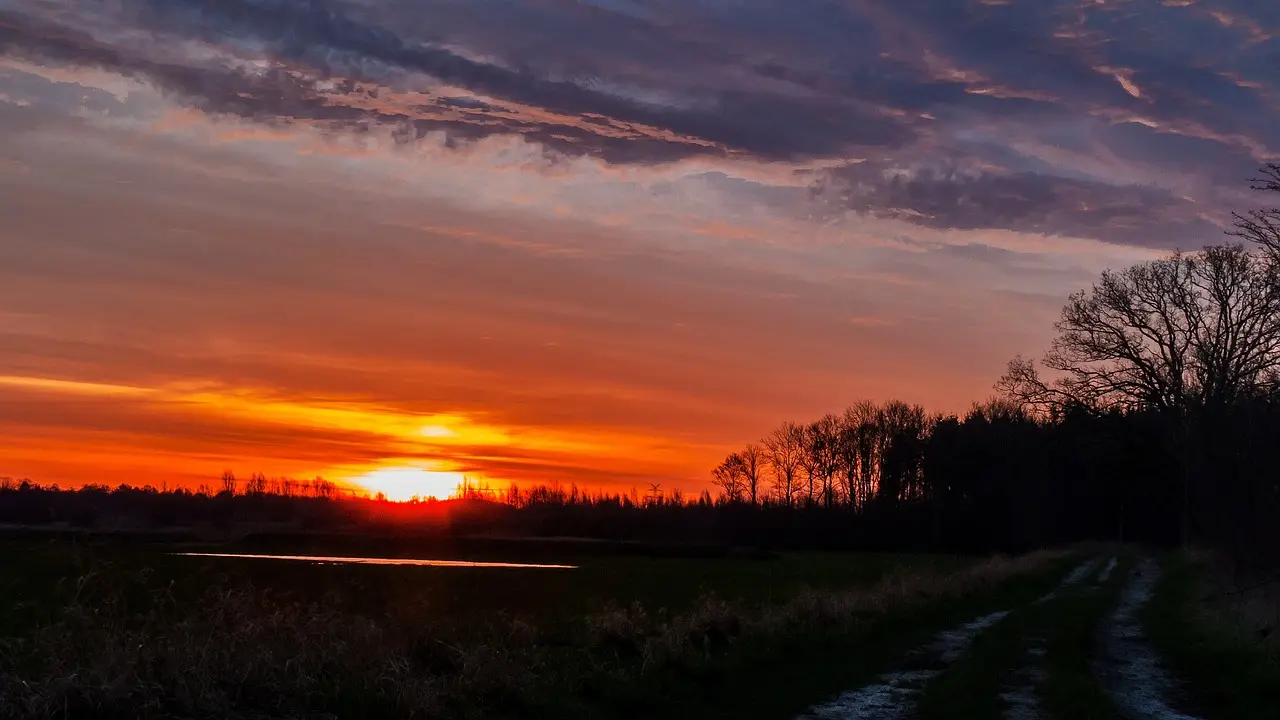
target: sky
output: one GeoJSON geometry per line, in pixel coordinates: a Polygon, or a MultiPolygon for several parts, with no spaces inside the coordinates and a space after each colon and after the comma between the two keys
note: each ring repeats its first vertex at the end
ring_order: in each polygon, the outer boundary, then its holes
{"type": "Polygon", "coordinates": [[[1104,270],[1221,241],[1232,211],[1255,206],[1246,181],[1262,162],[1280,159],[1280,2],[1223,0],[0,0],[0,475],[56,483],[213,484],[223,469],[360,483],[365,474],[414,468],[491,483],[569,482],[591,488],[702,488],[722,454],[788,420],[807,420],[862,399],[900,399],[952,413],[988,396],[1007,359],[1043,350],[1062,302],[1104,270]]]}

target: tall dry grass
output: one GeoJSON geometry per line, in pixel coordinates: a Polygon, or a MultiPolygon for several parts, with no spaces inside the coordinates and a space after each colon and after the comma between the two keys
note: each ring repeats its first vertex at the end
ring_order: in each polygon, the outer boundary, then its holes
{"type": "Polygon", "coordinates": [[[427,602],[408,596],[383,617],[362,617],[331,602],[300,603],[249,587],[211,588],[199,602],[178,604],[161,589],[153,592],[140,612],[124,588],[105,582],[106,574],[87,573],[55,619],[18,638],[0,639],[0,717],[16,720],[61,717],[124,718],[284,718],[536,716],[546,703],[561,703],[606,684],[640,686],[652,673],[680,672],[731,656],[744,641],[765,648],[772,641],[808,633],[851,634],[882,613],[926,606],[994,588],[1016,576],[1042,570],[1062,553],[1041,552],[1015,558],[995,557],[954,572],[908,570],[894,573],[872,586],[837,592],[804,591],[780,604],[754,608],[708,596],[688,612],[670,614],[634,605],[585,616],[565,633],[551,635],[519,618],[496,618],[480,627],[459,627],[433,614],[427,602]]]}
{"type": "Polygon", "coordinates": [[[1280,574],[1257,576],[1241,574],[1225,554],[1199,549],[1190,553],[1190,561],[1206,571],[1207,595],[1199,605],[1199,612],[1209,625],[1226,632],[1236,640],[1251,643],[1260,643],[1280,658],[1280,574]]]}

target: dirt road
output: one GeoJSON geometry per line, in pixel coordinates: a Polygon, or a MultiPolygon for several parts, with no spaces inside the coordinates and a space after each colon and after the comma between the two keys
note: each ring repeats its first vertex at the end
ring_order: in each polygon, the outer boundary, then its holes
{"type": "Polygon", "coordinates": [[[1089,557],[1064,576],[1057,587],[1034,602],[977,617],[943,633],[907,655],[874,682],[820,702],[799,716],[799,720],[900,720],[946,718],[1000,718],[1008,720],[1111,718],[1118,720],[1202,720],[1180,709],[1178,686],[1145,636],[1138,618],[1162,572],[1158,563],[1148,557],[1089,557]]]}

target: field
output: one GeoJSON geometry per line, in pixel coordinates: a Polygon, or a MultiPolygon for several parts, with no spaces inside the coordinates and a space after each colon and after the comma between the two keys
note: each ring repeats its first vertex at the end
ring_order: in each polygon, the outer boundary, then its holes
{"type": "Polygon", "coordinates": [[[636,603],[652,610],[684,611],[708,595],[749,605],[768,604],[794,596],[799,589],[834,590],[871,585],[890,573],[909,569],[939,571],[955,570],[972,561],[961,557],[881,554],[798,554],[756,559],[623,557],[593,555],[523,556],[516,562],[571,564],[575,569],[455,568],[327,564],[232,558],[184,557],[162,548],[13,541],[0,544],[5,570],[0,586],[8,597],[33,598],[29,605],[52,606],[51,597],[64,602],[80,577],[95,591],[114,590],[143,594],[160,590],[180,604],[195,602],[210,588],[250,588],[288,601],[325,603],[364,615],[385,613],[410,600],[453,618],[472,623],[500,615],[542,622],[553,622],[636,603]]]}
{"type": "Polygon", "coordinates": [[[1163,563],[1129,549],[1039,553],[1017,559],[832,553],[742,558],[619,557],[594,553],[557,558],[575,569],[454,568],[318,564],[273,560],[179,557],[157,547],[9,539],[0,544],[0,593],[11,599],[0,616],[0,717],[485,718],[1032,718],[1125,717],[1233,719],[1264,716],[1275,704],[1273,654],[1211,632],[1193,608],[1200,576],[1181,555],[1163,563]],[[1165,702],[1136,711],[1125,698],[1151,696],[1165,702]],[[1149,676],[1122,670],[1149,667],[1149,676]]]}
{"type": "Polygon", "coordinates": [[[155,714],[311,717],[373,711],[388,716],[520,717],[532,713],[561,717],[629,716],[647,707],[731,709],[742,698],[733,685],[754,675],[781,681],[793,674],[803,680],[764,692],[747,707],[799,709],[817,693],[839,690],[844,670],[901,648],[977,604],[1001,602],[1000,594],[1034,591],[1049,580],[1049,572],[1028,573],[1020,585],[1003,583],[1025,567],[1015,562],[984,563],[952,557],[830,554],[748,559],[601,557],[562,558],[574,570],[383,567],[178,557],[151,549],[10,540],[3,549],[5,596],[20,599],[3,618],[7,662],[19,668],[6,689],[22,697],[5,716],[48,717],[65,707],[102,717],[131,715],[136,707],[150,707],[155,714]],[[872,645],[843,663],[826,657],[859,639],[872,645]]]}

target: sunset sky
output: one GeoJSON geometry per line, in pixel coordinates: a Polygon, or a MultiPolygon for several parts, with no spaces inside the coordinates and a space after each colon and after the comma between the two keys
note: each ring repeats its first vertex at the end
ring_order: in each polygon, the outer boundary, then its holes
{"type": "Polygon", "coordinates": [[[419,467],[498,483],[552,481],[625,489],[654,482],[698,492],[724,452],[788,419],[808,419],[860,399],[897,398],[952,412],[986,396],[1010,356],[1041,352],[1063,300],[1106,268],[1220,241],[1231,212],[1257,203],[1244,182],[1263,161],[1280,159],[1280,2],[1242,0],[0,0],[0,475],[50,482],[214,483],[223,469],[355,481],[369,471],[419,467]]]}

